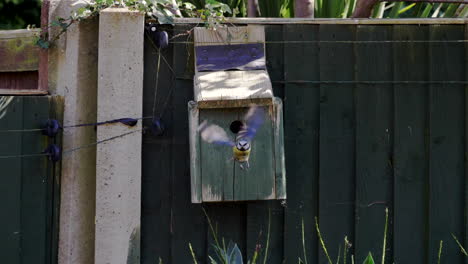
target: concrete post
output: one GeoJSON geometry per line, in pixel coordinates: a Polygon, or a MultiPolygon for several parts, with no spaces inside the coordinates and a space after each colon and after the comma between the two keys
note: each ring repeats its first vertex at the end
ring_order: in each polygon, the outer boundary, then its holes
{"type": "MultiPolygon", "coordinates": [[[[51,94],[60,95],[65,98],[64,119],[64,125],[96,122],[97,86],[98,32],[98,19],[84,21],[70,27],[63,36],[50,47],[48,57],[48,87],[51,94]]],[[[89,264],[94,262],[94,247],[95,185],[96,148],[93,147],[63,155],[61,177],[58,264],[89,264]]],[[[75,129],[65,129],[63,133],[63,149],[68,149],[89,144],[96,141],[96,133],[93,127],[84,127],[75,129]]],[[[64,0],[49,0],[49,21],[53,21],[59,17],[69,17],[72,11],[86,4],[86,1],[64,0]]],[[[54,37],[59,29],[51,27],[50,37],[54,37]]]]}
{"type": "MultiPolygon", "coordinates": [[[[141,146],[142,142],[141,121],[136,127],[130,127],[119,125],[99,126],[97,132],[97,140],[103,140],[134,131],[135,133],[129,134],[97,146],[96,183],[96,197],[95,264],[112,264],[139,263],[140,257],[141,173],[141,146]]],[[[99,30],[98,85],[98,120],[107,120],[125,117],[142,117],[143,74],[144,14],[123,8],[107,8],[100,13],[99,30]]]]}

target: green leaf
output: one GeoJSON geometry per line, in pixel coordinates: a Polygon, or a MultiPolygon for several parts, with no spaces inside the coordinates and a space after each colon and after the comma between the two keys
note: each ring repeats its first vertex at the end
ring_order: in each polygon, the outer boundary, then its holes
{"type": "Polygon", "coordinates": [[[38,38],[36,41],[36,45],[43,49],[48,49],[50,46],[50,42],[41,38],[38,38]]]}
{"type": "Polygon", "coordinates": [[[370,251],[368,255],[366,258],[363,263],[364,264],[375,264],[374,260],[370,251]]]}
{"type": "Polygon", "coordinates": [[[153,7],[153,15],[157,17],[159,23],[162,24],[173,24],[174,22],[173,14],[169,11],[165,9],[162,9],[158,7],[153,7]]]}
{"type": "Polygon", "coordinates": [[[419,16],[421,18],[425,18],[429,17],[429,15],[433,7],[433,5],[431,4],[427,4],[422,12],[419,16]]]}

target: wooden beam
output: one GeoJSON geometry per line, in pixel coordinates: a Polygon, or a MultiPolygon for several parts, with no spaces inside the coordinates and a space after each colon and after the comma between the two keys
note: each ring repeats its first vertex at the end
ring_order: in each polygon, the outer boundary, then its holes
{"type": "Polygon", "coordinates": [[[29,30],[24,29],[20,30],[8,30],[0,31],[0,59],[0,72],[32,71],[36,71],[39,66],[39,49],[35,44],[35,40],[39,33],[39,30],[29,30]]]}
{"type": "MultiPolygon", "coordinates": [[[[225,23],[230,24],[335,24],[374,25],[411,24],[417,25],[428,24],[468,24],[468,18],[415,18],[393,19],[370,19],[366,18],[354,19],[326,18],[321,19],[305,18],[226,18],[225,23]]],[[[194,24],[194,28],[198,24],[203,24],[202,20],[198,18],[174,18],[174,24],[194,24]]]]}

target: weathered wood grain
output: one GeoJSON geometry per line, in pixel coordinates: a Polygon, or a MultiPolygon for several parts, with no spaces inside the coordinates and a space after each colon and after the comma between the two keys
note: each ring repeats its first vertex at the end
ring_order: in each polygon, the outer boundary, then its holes
{"type": "Polygon", "coordinates": [[[5,30],[0,32],[0,59],[0,72],[32,71],[38,70],[39,64],[39,47],[35,45],[35,41],[39,33],[39,30],[5,30]]]}
{"type": "MultiPolygon", "coordinates": [[[[392,153],[393,139],[393,90],[391,84],[357,84],[355,92],[356,140],[356,200],[355,241],[353,246],[356,259],[359,262],[365,259],[370,250],[375,260],[380,260],[382,256],[382,249],[385,218],[385,208],[389,207],[392,216],[393,184],[392,153]]],[[[354,48],[356,57],[356,71],[355,80],[392,80],[392,50],[390,44],[356,44],[354,48]]],[[[392,28],[387,26],[357,26],[356,40],[374,41],[383,40],[388,40],[392,38],[392,28]]],[[[391,262],[392,258],[391,236],[389,234],[387,241],[386,261],[391,262]]],[[[392,230],[392,221],[390,217],[388,230],[392,230]]]]}
{"type": "MultiPolygon", "coordinates": [[[[249,161],[250,165],[250,169],[241,169],[238,163],[234,167],[234,200],[262,200],[275,199],[275,177],[273,152],[274,148],[273,143],[273,123],[271,113],[271,106],[267,107],[262,107],[265,109],[264,122],[261,127],[257,130],[257,133],[251,143],[251,151],[249,161]]],[[[249,108],[244,108],[237,111],[237,119],[246,122],[245,117],[249,108]]]]}
{"type": "MultiPolygon", "coordinates": [[[[394,160],[394,232],[393,243],[395,263],[431,263],[427,258],[428,226],[428,143],[427,138],[428,120],[428,87],[423,84],[400,84],[394,86],[394,116],[394,160]]],[[[393,43],[393,64],[394,80],[412,80],[423,81],[428,79],[427,58],[427,45],[412,43],[393,43]]],[[[428,38],[428,26],[406,26],[394,25],[393,30],[393,38],[397,40],[424,40],[428,38]]]]}
{"type": "Polygon", "coordinates": [[[271,82],[267,71],[263,70],[257,70],[255,71],[227,71],[205,72],[198,72],[194,78],[194,87],[195,101],[232,100],[236,100],[260,98],[272,98],[273,94],[271,82]]]}
{"type": "Polygon", "coordinates": [[[275,199],[287,199],[286,180],[285,155],[284,148],[284,137],[283,106],[282,102],[280,98],[276,97],[274,101],[272,117],[273,119],[272,126],[274,150],[275,188],[275,199]]]}
{"type": "MultiPolygon", "coordinates": [[[[234,194],[236,186],[234,184],[235,172],[235,166],[239,166],[233,159],[233,154],[232,147],[223,145],[212,144],[202,141],[199,146],[200,158],[200,163],[199,163],[201,174],[199,175],[201,182],[202,201],[206,202],[219,201],[223,201],[242,200],[243,197],[236,197],[239,199],[234,199],[234,194]]],[[[221,126],[230,137],[233,142],[235,141],[235,135],[229,129],[230,124],[235,120],[238,120],[238,109],[202,109],[200,115],[200,123],[205,121],[211,124],[221,126]]]]}
{"type": "Polygon", "coordinates": [[[194,36],[195,46],[204,46],[224,44],[228,45],[236,43],[237,44],[244,43],[242,44],[255,43],[263,43],[265,40],[265,31],[263,26],[253,25],[246,26],[242,26],[228,27],[218,28],[215,30],[209,29],[202,27],[198,27],[194,28],[194,36]]]}

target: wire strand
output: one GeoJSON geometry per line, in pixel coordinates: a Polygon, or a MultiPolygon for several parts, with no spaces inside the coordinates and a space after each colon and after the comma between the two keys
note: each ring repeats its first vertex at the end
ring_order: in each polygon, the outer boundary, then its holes
{"type": "MultiPolygon", "coordinates": [[[[370,44],[393,43],[458,43],[462,44],[468,42],[468,40],[348,40],[342,40],[344,41],[336,40],[299,40],[295,41],[293,40],[287,41],[267,41],[253,42],[231,41],[227,42],[227,44],[243,44],[254,43],[277,44],[291,44],[310,43],[314,43],[321,44],[319,43],[336,44],[370,44]]],[[[194,41],[172,41],[169,43],[178,44],[194,44],[194,41]]],[[[209,42],[197,41],[196,44],[216,44],[220,45],[223,43],[217,42],[209,42]]]]}
{"type": "Polygon", "coordinates": [[[115,136],[98,141],[85,145],[77,147],[71,149],[65,150],[62,153],[62,155],[66,155],[79,150],[91,147],[110,141],[127,136],[128,135],[139,132],[142,132],[146,130],[146,128],[141,128],[143,129],[140,129],[128,132],[115,136]]]}
{"type": "MultiPolygon", "coordinates": [[[[62,152],[62,156],[64,156],[79,150],[95,146],[99,144],[105,143],[119,138],[125,137],[125,136],[139,132],[143,132],[148,128],[144,128],[140,129],[128,132],[115,136],[98,141],[92,143],[77,147],[71,149],[65,150],[62,152]]],[[[47,153],[38,153],[34,154],[14,155],[10,155],[0,156],[0,159],[15,158],[32,157],[49,156],[49,154],[47,153]]]]}

